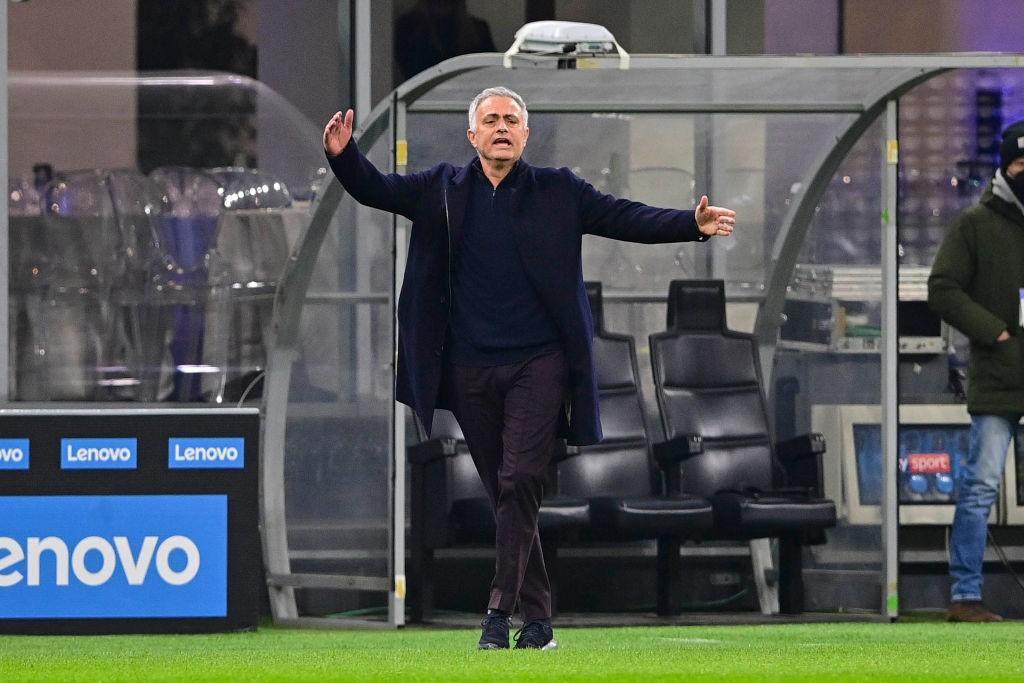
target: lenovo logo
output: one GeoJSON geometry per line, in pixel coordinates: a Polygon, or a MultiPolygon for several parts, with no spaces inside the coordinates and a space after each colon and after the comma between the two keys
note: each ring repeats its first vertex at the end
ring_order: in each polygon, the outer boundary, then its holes
{"type": "Polygon", "coordinates": [[[151,567],[155,565],[156,574],[164,583],[174,586],[182,586],[192,581],[198,573],[201,563],[200,551],[194,541],[185,536],[177,535],[162,540],[156,536],[145,536],[135,550],[126,536],[115,536],[111,539],[98,536],[88,536],[75,543],[71,550],[64,539],[55,536],[26,538],[24,543],[15,538],[0,536],[0,588],[8,588],[25,581],[28,586],[41,586],[42,577],[41,566],[45,558],[53,569],[47,575],[55,586],[68,586],[72,575],[82,585],[96,587],[108,583],[119,568],[129,586],[141,586],[146,582],[151,567]],[[179,552],[183,560],[180,569],[172,568],[171,555],[179,552]]]}
{"type": "Polygon", "coordinates": [[[168,466],[173,469],[191,468],[224,469],[222,468],[240,469],[245,467],[245,438],[233,437],[228,438],[218,437],[200,437],[198,438],[171,438],[168,442],[168,466]]]}
{"type": "Polygon", "coordinates": [[[69,618],[223,617],[227,612],[227,495],[74,495],[28,496],[0,496],[0,615],[0,619],[69,618]]]}
{"type": "Polygon", "coordinates": [[[137,438],[66,438],[61,440],[61,469],[137,469],[137,438]]]}
{"type": "Polygon", "coordinates": [[[30,463],[30,445],[28,439],[0,439],[0,470],[28,470],[30,463]]]}

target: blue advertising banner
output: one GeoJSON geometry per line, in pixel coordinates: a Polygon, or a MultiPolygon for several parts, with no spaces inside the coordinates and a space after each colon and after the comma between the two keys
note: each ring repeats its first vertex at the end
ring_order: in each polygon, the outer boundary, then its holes
{"type": "Polygon", "coordinates": [[[200,438],[169,438],[168,443],[168,466],[172,469],[243,469],[245,465],[245,438],[224,438],[202,437],[200,438]]]}
{"type": "Polygon", "coordinates": [[[227,495],[73,495],[65,496],[0,496],[0,619],[199,617],[223,617],[227,615],[228,510],[227,495]]]}
{"type": "Polygon", "coordinates": [[[28,470],[30,466],[30,443],[29,439],[0,439],[0,470],[28,470]]]}
{"type": "Polygon", "coordinates": [[[61,469],[136,469],[138,451],[136,438],[61,438],[61,469]]]}

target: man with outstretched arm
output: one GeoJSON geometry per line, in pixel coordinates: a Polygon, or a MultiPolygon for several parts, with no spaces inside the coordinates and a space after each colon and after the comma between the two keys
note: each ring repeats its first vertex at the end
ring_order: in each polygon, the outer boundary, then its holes
{"type": "Polygon", "coordinates": [[[554,649],[550,589],[537,528],[544,476],[559,437],[576,446],[596,443],[602,439],[593,358],[593,323],[582,276],[581,244],[584,233],[645,244],[699,241],[732,234],[736,212],[710,205],[704,195],[695,210],[661,209],[604,194],[566,168],[534,168],[521,158],[529,136],[527,107],[521,97],[505,87],[482,90],[469,105],[467,138],[478,156],[462,168],[445,162],[413,175],[382,174],[362,155],[352,140],[353,111],[337,112],[325,126],[323,143],[331,168],[345,189],[360,203],[404,216],[413,222],[406,269],[398,307],[399,336],[396,399],[410,406],[429,432],[435,407],[453,411],[494,509],[496,524],[496,564],[479,649],[508,649],[512,613],[519,606],[525,624],[516,637],[516,648],[554,649]]]}

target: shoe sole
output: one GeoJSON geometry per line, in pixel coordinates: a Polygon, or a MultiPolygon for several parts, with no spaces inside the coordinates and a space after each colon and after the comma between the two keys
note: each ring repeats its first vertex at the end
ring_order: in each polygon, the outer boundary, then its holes
{"type": "Polygon", "coordinates": [[[479,643],[477,649],[480,650],[499,650],[508,649],[508,646],[502,646],[497,644],[491,643],[479,643]]]}
{"type": "Polygon", "coordinates": [[[528,650],[532,650],[553,651],[558,649],[558,644],[556,640],[553,639],[543,646],[538,648],[532,647],[520,647],[517,645],[516,649],[528,650]]]}

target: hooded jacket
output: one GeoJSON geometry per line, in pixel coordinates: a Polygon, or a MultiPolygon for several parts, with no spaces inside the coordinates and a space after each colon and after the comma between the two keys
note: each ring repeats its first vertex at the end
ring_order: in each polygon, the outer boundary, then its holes
{"type": "Polygon", "coordinates": [[[965,334],[970,340],[968,411],[973,414],[1024,414],[1024,373],[1020,313],[1020,291],[1024,286],[1024,212],[1003,177],[997,175],[978,203],[960,214],[953,222],[939,249],[928,280],[928,298],[930,307],[948,323],[965,334]],[[1012,336],[1001,343],[995,340],[1006,329],[1012,336]]]}
{"type": "MultiPolygon", "coordinates": [[[[593,354],[593,321],[583,282],[581,248],[584,233],[639,243],[664,243],[707,240],[698,230],[693,210],[661,209],[604,194],[566,168],[532,167],[522,159],[511,189],[510,210],[514,241],[525,271],[558,328],[569,367],[569,388],[560,422],[559,436],[575,446],[600,442],[602,435],[593,354]]],[[[331,168],[343,187],[361,204],[402,215],[412,221],[406,268],[398,305],[398,364],[396,372],[396,398],[412,408],[430,434],[434,408],[451,408],[439,399],[444,341],[451,311],[451,252],[460,237],[471,185],[468,165],[460,168],[444,162],[422,172],[407,175],[382,174],[362,155],[353,139],[337,157],[328,157],[331,168]]]]}

